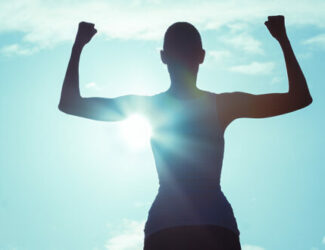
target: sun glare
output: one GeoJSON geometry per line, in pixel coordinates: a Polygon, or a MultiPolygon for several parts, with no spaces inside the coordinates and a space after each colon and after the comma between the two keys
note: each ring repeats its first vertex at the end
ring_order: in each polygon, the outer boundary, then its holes
{"type": "Polygon", "coordinates": [[[121,127],[122,136],[123,136],[128,144],[133,148],[138,148],[136,149],[142,148],[148,145],[152,132],[152,130],[150,124],[146,118],[138,114],[134,114],[127,119],[122,122],[121,127]]]}

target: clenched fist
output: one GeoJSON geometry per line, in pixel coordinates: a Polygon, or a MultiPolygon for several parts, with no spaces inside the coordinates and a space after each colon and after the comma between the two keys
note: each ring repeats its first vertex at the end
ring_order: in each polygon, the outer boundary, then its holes
{"type": "Polygon", "coordinates": [[[280,15],[276,16],[268,16],[268,21],[267,21],[264,23],[273,37],[279,41],[286,38],[287,36],[285,26],[285,21],[284,16],[280,15]]]}
{"type": "Polygon", "coordinates": [[[75,43],[81,46],[83,46],[87,44],[97,32],[98,31],[94,28],[94,24],[93,23],[81,22],[79,24],[78,31],[76,37],[75,43]]]}

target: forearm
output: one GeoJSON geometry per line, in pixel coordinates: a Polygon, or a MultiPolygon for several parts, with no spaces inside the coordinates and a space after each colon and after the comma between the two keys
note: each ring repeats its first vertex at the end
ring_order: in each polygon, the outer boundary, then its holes
{"type": "Polygon", "coordinates": [[[285,35],[279,42],[283,52],[285,60],[286,66],[289,85],[289,94],[304,102],[311,102],[312,100],[307,84],[306,80],[294,53],[289,40],[287,36],[285,35]]]}
{"type": "Polygon", "coordinates": [[[61,97],[59,106],[62,108],[64,106],[69,105],[69,103],[72,103],[80,98],[81,98],[79,86],[79,64],[82,48],[83,47],[75,43],[73,46],[69,63],[67,69],[62,88],[61,97]]]}

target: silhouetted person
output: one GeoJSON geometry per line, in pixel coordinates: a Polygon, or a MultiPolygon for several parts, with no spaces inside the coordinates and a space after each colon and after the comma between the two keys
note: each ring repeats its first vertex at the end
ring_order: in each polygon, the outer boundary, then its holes
{"type": "Polygon", "coordinates": [[[165,35],[161,59],[167,65],[171,81],[170,87],[167,91],[151,96],[128,95],[115,98],[85,98],[80,96],[78,70],[80,55],[83,48],[91,39],[96,32],[93,24],[83,22],[79,24],[79,28],[63,85],[59,109],[65,113],[101,121],[118,121],[126,118],[132,112],[142,113],[149,119],[153,128],[151,143],[159,179],[159,191],[150,209],[145,227],[144,250],[187,250],[191,249],[208,250],[212,249],[229,250],[240,250],[239,232],[232,208],[220,188],[220,178],[224,148],[224,131],[231,122],[238,118],[264,118],[288,113],[305,107],[312,102],[306,81],[297,61],[286,33],[283,16],[270,16],[265,24],[274,38],[278,41],[283,51],[288,75],[289,89],[288,93],[280,93],[257,95],[239,92],[216,94],[201,90],[196,87],[196,82],[199,65],[204,61],[205,52],[202,48],[201,37],[195,27],[185,22],[179,22],[170,26],[165,35]]]}

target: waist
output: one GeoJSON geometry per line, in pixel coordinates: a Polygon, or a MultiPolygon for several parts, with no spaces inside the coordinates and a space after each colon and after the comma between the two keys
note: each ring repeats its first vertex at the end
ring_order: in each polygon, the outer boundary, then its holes
{"type": "Polygon", "coordinates": [[[170,189],[160,188],[158,193],[148,213],[148,219],[146,223],[145,230],[146,236],[162,228],[166,228],[179,225],[195,225],[210,224],[223,226],[239,234],[238,231],[236,222],[231,205],[226,198],[220,188],[218,189],[208,189],[208,191],[200,189],[192,189],[185,192],[182,189],[175,192],[171,192],[170,189]]]}
{"type": "Polygon", "coordinates": [[[210,191],[221,192],[221,188],[219,179],[213,178],[184,178],[180,179],[180,178],[176,179],[170,178],[167,180],[160,180],[159,183],[159,192],[176,192],[180,191],[184,192],[189,191],[205,191],[203,192],[210,191]]]}

